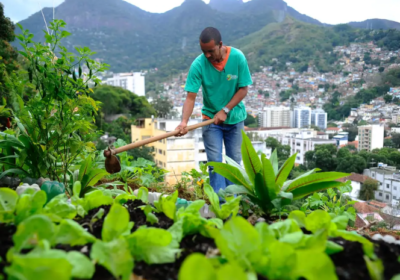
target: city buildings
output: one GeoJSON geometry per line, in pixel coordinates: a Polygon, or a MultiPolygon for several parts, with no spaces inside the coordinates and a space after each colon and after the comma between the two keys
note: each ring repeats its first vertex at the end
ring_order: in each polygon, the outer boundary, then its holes
{"type": "Polygon", "coordinates": [[[379,182],[378,189],[375,193],[375,199],[392,205],[398,205],[400,198],[400,174],[399,170],[396,170],[396,167],[386,165],[379,162],[378,167],[374,167],[369,169],[364,169],[364,175],[368,176],[375,180],[379,182]]]}
{"type": "Polygon", "coordinates": [[[263,128],[264,127],[291,127],[292,121],[292,114],[293,114],[289,107],[285,107],[281,106],[282,107],[268,107],[263,110],[259,115],[259,127],[263,128]]]}
{"type": "Polygon", "coordinates": [[[324,110],[320,109],[315,109],[317,110],[313,110],[311,114],[311,124],[316,126],[320,128],[321,130],[325,130],[327,127],[327,114],[324,110]]]}
{"type": "Polygon", "coordinates": [[[145,96],[145,75],[139,72],[136,72],[132,73],[123,73],[113,74],[113,77],[108,79],[104,82],[105,84],[114,86],[121,87],[132,92],[139,96],[145,96]]]}
{"type": "Polygon", "coordinates": [[[311,124],[311,108],[309,107],[297,107],[299,108],[295,108],[293,114],[293,123],[292,127],[299,128],[309,128],[311,124]]]}
{"type": "Polygon", "coordinates": [[[359,151],[364,150],[371,151],[375,149],[378,149],[383,148],[384,142],[384,126],[379,124],[380,125],[370,125],[360,126],[358,127],[359,147],[359,151]]]}
{"type": "MultiPolygon", "coordinates": [[[[306,152],[314,150],[316,145],[330,144],[336,146],[337,142],[334,140],[330,140],[328,135],[318,135],[316,131],[312,129],[301,129],[296,132],[284,134],[274,135],[268,135],[276,139],[283,145],[290,145],[290,155],[297,153],[295,164],[306,164],[305,156],[306,152]]],[[[272,152],[273,152],[271,148],[267,148],[267,157],[271,156],[272,152]]]]}
{"type": "MultiPolygon", "coordinates": [[[[200,163],[207,163],[207,157],[202,136],[202,129],[200,128],[190,132],[182,137],[172,137],[147,145],[154,148],[154,159],[156,164],[161,168],[168,170],[169,172],[166,176],[165,181],[169,184],[176,184],[181,177],[183,172],[189,172],[193,169],[199,170],[200,163]]],[[[131,125],[131,136],[132,142],[143,140],[175,130],[182,120],[178,119],[162,119],[146,118],[144,119],[139,119],[137,125],[131,125]]],[[[266,152],[265,142],[259,141],[253,141],[252,143],[256,151],[266,152]]],[[[188,126],[196,124],[202,121],[201,119],[189,119],[188,126]]],[[[223,145],[223,154],[225,154],[225,149],[223,145]]]]}

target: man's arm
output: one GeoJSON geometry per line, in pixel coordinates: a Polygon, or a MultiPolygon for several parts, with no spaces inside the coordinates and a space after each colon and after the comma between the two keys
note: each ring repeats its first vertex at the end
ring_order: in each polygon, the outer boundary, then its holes
{"type": "MultiPolygon", "coordinates": [[[[236,93],[231,100],[226,106],[229,110],[231,110],[236,106],[247,96],[248,90],[248,86],[244,87],[241,87],[236,93]]],[[[227,117],[227,114],[225,113],[226,112],[222,110],[216,114],[215,117],[215,124],[220,124],[226,121],[227,117]]]]}
{"type": "Polygon", "coordinates": [[[196,93],[188,92],[187,97],[184,104],[183,109],[182,116],[182,120],[180,124],[176,129],[176,130],[180,130],[180,133],[178,135],[178,136],[182,136],[188,133],[187,128],[187,124],[193,112],[193,110],[197,94],[196,93]]]}

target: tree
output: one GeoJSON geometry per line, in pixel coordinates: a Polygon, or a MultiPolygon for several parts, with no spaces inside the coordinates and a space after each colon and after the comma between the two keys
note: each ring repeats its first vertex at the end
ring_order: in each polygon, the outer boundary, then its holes
{"type": "Polygon", "coordinates": [[[383,73],[385,69],[384,67],[380,67],[379,70],[380,73],[383,73]]]}
{"type": "Polygon", "coordinates": [[[378,182],[372,179],[367,179],[362,185],[360,190],[359,197],[360,199],[365,201],[374,200],[375,198],[375,191],[379,190],[378,189],[378,182]]]}
{"type": "Polygon", "coordinates": [[[393,97],[391,95],[387,94],[383,96],[383,97],[385,101],[385,103],[391,103],[393,99],[393,97]]]}
{"type": "Polygon", "coordinates": [[[162,118],[166,118],[169,114],[173,108],[173,105],[171,101],[167,98],[156,98],[151,104],[157,112],[157,116],[162,118]]]}
{"type": "Polygon", "coordinates": [[[394,144],[393,143],[391,139],[384,139],[384,147],[389,147],[389,148],[393,147],[394,144]]]}
{"type": "Polygon", "coordinates": [[[393,133],[392,135],[392,139],[391,139],[395,147],[398,148],[400,147],[400,134],[398,133],[393,133]]]}
{"type": "Polygon", "coordinates": [[[350,124],[344,124],[343,127],[343,131],[348,132],[349,134],[349,138],[348,136],[350,142],[355,141],[356,137],[358,134],[358,127],[350,124]]]}
{"type": "Polygon", "coordinates": [[[157,114],[156,110],[149,104],[145,97],[140,97],[133,93],[120,87],[117,87],[108,85],[104,85],[95,88],[93,96],[94,100],[102,102],[102,111],[105,116],[117,114],[128,114],[136,118],[140,117],[141,118],[150,117],[157,114]]]}
{"type": "Polygon", "coordinates": [[[252,116],[253,115],[247,114],[247,117],[244,123],[246,127],[247,126],[254,124],[256,124],[257,126],[256,120],[257,119],[252,116]]]}
{"type": "Polygon", "coordinates": [[[281,145],[278,140],[272,137],[268,137],[266,140],[266,145],[267,147],[272,149],[273,152],[276,149],[281,145]]]}
{"type": "Polygon", "coordinates": [[[365,160],[363,157],[356,155],[351,155],[345,157],[339,158],[338,156],[338,163],[336,171],[341,172],[362,174],[367,165],[365,160]]]}
{"type": "Polygon", "coordinates": [[[10,19],[4,15],[4,6],[0,1],[0,92],[3,96],[7,98],[10,90],[6,84],[7,76],[10,75],[14,71],[18,70],[19,67],[17,62],[18,54],[15,49],[8,43],[14,41],[15,37],[14,31],[15,27],[10,19]]]}
{"type": "Polygon", "coordinates": [[[268,137],[266,140],[266,145],[269,149],[270,147],[272,151],[276,150],[277,151],[277,155],[280,163],[285,161],[289,158],[290,154],[290,146],[288,145],[283,145],[276,139],[272,137],[268,137]]]}
{"type": "Polygon", "coordinates": [[[338,127],[338,125],[334,123],[330,122],[327,124],[327,127],[338,127]]]}

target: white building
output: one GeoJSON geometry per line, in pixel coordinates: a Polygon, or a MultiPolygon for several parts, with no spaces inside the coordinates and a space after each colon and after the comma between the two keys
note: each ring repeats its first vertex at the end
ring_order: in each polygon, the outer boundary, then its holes
{"type": "Polygon", "coordinates": [[[309,128],[311,124],[311,108],[307,107],[298,107],[300,108],[295,108],[293,114],[293,123],[292,127],[299,128],[309,128]]]}
{"type": "Polygon", "coordinates": [[[269,107],[265,109],[264,110],[264,111],[259,114],[259,127],[291,127],[292,121],[292,114],[293,114],[289,107],[269,107]]]}
{"type": "Polygon", "coordinates": [[[359,151],[364,150],[371,151],[375,149],[378,149],[383,148],[384,142],[384,126],[382,125],[368,125],[364,126],[359,126],[358,129],[359,151]]]}
{"type": "Polygon", "coordinates": [[[145,96],[145,76],[143,73],[137,72],[133,72],[135,73],[122,73],[114,74],[112,78],[108,78],[105,82],[105,84],[124,88],[139,96],[145,96]]]}
{"type": "MultiPolygon", "coordinates": [[[[331,144],[336,146],[336,140],[329,140],[329,135],[322,135],[314,136],[314,130],[310,129],[305,129],[297,133],[291,133],[284,135],[270,135],[270,137],[273,137],[279,141],[283,145],[290,145],[290,155],[297,153],[295,164],[305,164],[305,156],[306,152],[315,150],[315,146],[320,145],[327,144],[331,144]]],[[[273,151],[269,147],[266,154],[269,158],[273,151]]]]}
{"type": "Polygon", "coordinates": [[[315,109],[317,110],[313,110],[311,114],[311,124],[316,126],[320,128],[321,130],[325,130],[327,127],[327,114],[324,110],[320,109],[315,109]]]}
{"type": "Polygon", "coordinates": [[[380,201],[394,205],[399,204],[400,196],[400,172],[394,167],[385,165],[380,163],[378,167],[376,167],[364,170],[364,175],[371,177],[379,182],[378,189],[375,193],[375,199],[380,201]]]}

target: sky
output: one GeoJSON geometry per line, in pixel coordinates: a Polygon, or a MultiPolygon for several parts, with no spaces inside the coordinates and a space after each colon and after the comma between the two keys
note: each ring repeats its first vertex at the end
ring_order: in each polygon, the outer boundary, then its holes
{"type": "MultiPolygon", "coordinates": [[[[324,23],[333,24],[346,23],[352,21],[362,21],[367,19],[376,18],[387,19],[400,22],[400,0],[285,0],[288,4],[299,12],[314,18],[324,23]]],[[[44,7],[50,7],[59,5],[64,0],[1,0],[5,7],[5,14],[15,22],[21,21],[44,7]]],[[[182,4],[183,0],[125,0],[144,10],[157,13],[162,13],[182,4]]],[[[204,2],[209,3],[209,0],[203,0],[204,2]]],[[[246,2],[250,0],[243,0],[246,2]]]]}

